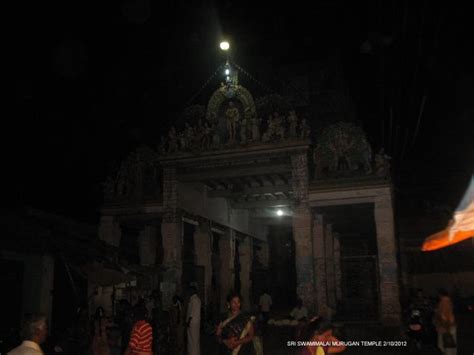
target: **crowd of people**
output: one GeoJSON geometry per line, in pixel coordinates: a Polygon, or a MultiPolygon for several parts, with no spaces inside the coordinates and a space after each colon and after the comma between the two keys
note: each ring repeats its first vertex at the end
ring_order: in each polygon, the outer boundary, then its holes
{"type": "MultiPolygon", "coordinates": [[[[169,312],[169,322],[165,328],[162,316],[152,304],[143,299],[132,307],[127,301],[122,301],[118,307],[115,320],[108,316],[103,307],[97,307],[90,321],[84,320],[84,312],[79,312],[78,324],[89,324],[90,336],[83,346],[78,345],[76,354],[99,355],[152,355],[156,354],[201,355],[201,311],[202,305],[196,287],[191,287],[187,304],[177,294],[173,298],[172,306],[169,312]],[[161,342],[166,335],[167,348],[161,348],[161,342]],[[119,334],[114,335],[109,329],[120,329],[119,334]]],[[[249,354],[264,355],[263,340],[271,314],[273,301],[269,293],[265,290],[259,298],[258,310],[242,311],[243,300],[239,293],[233,291],[227,296],[226,311],[215,322],[213,333],[220,355],[244,355],[249,354]]],[[[407,334],[417,341],[422,339],[418,334],[425,334],[430,324],[436,335],[436,345],[442,354],[457,355],[457,327],[451,298],[445,290],[440,290],[436,305],[432,305],[419,289],[409,303],[408,327],[407,334]]],[[[334,328],[330,322],[316,315],[310,315],[302,300],[298,299],[295,306],[288,315],[294,326],[293,340],[299,340],[301,345],[297,351],[297,355],[322,355],[343,352],[346,347],[333,335],[334,328]]],[[[60,343],[48,348],[49,352],[41,349],[48,335],[48,326],[46,317],[38,314],[31,314],[24,317],[21,334],[23,342],[8,353],[12,355],[69,353],[60,343]]]]}
{"type": "Polygon", "coordinates": [[[449,355],[455,355],[457,352],[457,325],[455,317],[455,309],[452,298],[445,289],[438,289],[438,295],[436,299],[431,299],[425,296],[422,289],[417,289],[406,307],[405,318],[407,325],[407,334],[412,343],[420,350],[425,344],[435,343],[437,348],[444,354],[449,355]]]}

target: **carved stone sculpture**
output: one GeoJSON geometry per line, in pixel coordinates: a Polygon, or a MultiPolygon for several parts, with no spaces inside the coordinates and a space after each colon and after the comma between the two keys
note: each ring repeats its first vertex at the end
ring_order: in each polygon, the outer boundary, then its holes
{"type": "Polygon", "coordinates": [[[264,142],[267,142],[273,139],[275,135],[275,127],[274,116],[270,114],[268,117],[267,125],[267,129],[264,135],[264,142]]]}
{"type": "Polygon", "coordinates": [[[188,147],[187,146],[187,142],[186,137],[184,131],[183,131],[178,134],[179,145],[179,149],[182,151],[186,151],[188,147]]]}
{"type": "Polygon", "coordinates": [[[203,123],[201,119],[200,118],[197,124],[194,129],[193,145],[193,149],[200,150],[202,149],[202,141],[204,133],[204,128],[203,123]]]}
{"type": "Polygon", "coordinates": [[[212,147],[214,148],[218,148],[220,145],[221,144],[219,132],[217,128],[215,123],[211,125],[212,143],[212,147]]]}
{"type": "Polygon", "coordinates": [[[377,176],[382,177],[386,177],[389,175],[390,169],[390,164],[389,160],[392,159],[387,155],[386,155],[383,148],[375,155],[375,172],[377,176]]]}
{"type": "Polygon", "coordinates": [[[371,173],[370,161],[372,156],[370,145],[366,138],[365,134],[361,127],[357,126],[350,122],[339,122],[325,128],[318,137],[318,144],[314,152],[315,172],[316,177],[329,177],[366,175],[371,173]]]}
{"type": "Polygon", "coordinates": [[[283,124],[283,117],[278,114],[280,113],[275,112],[273,116],[274,116],[273,123],[274,121],[274,138],[278,140],[284,139],[285,135],[285,128],[283,124]]]}
{"type": "Polygon", "coordinates": [[[306,119],[302,119],[300,127],[300,137],[303,139],[309,138],[311,130],[308,124],[307,123],[306,119]]]}
{"type": "Polygon", "coordinates": [[[106,181],[102,184],[103,186],[105,200],[111,200],[116,197],[115,196],[116,191],[115,190],[116,186],[116,182],[112,177],[108,176],[106,181]]]}
{"type": "Polygon", "coordinates": [[[227,126],[227,130],[229,139],[230,142],[234,142],[236,138],[237,130],[237,125],[240,119],[240,115],[238,110],[235,106],[233,102],[229,102],[228,108],[226,109],[225,114],[227,126]]]}
{"type": "Polygon", "coordinates": [[[208,150],[210,147],[211,142],[212,138],[211,132],[211,128],[208,122],[206,122],[208,121],[204,122],[202,130],[201,145],[201,149],[204,150],[208,150]]]}
{"type": "Polygon", "coordinates": [[[252,118],[251,125],[251,140],[254,142],[256,142],[260,140],[260,119],[255,116],[252,118]]]}
{"type": "Polygon", "coordinates": [[[296,138],[297,138],[297,133],[298,119],[294,110],[291,110],[289,113],[287,120],[288,121],[289,133],[289,138],[293,139],[296,138]]]}
{"type": "Polygon", "coordinates": [[[168,150],[169,153],[173,153],[177,151],[178,149],[178,141],[175,127],[173,125],[170,129],[168,136],[169,139],[168,150]]]}
{"type": "Polygon", "coordinates": [[[193,141],[195,134],[194,135],[194,130],[186,121],[185,125],[184,134],[186,145],[188,151],[193,149],[193,141]]]}
{"type": "Polygon", "coordinates": [[[240,122],[240,144],[244,144],[243,145],[247,143],[247,120],[244,116],[240,122]]]}
{"type": "Polygon", "coordinates": [[[158,147],[158,151],[160,155],[166,155],[167,150],[166,148],[167,144],[167,140],[166,137],[162,136],[161,135],[160,143],[158,147]]]}

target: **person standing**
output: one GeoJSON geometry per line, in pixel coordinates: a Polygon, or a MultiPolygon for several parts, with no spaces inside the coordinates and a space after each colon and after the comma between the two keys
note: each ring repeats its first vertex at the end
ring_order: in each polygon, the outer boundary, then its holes
{"type": "Polygon", "coordinates": [[[249,313],[241,311],[242,297],[236,292],[231,292],[227,298],[227,306],[228,312],[221,317],[221,321],[218,325],[215,333],[219,343],[219,355],[231,355],[235,354],[244,355],[255,353],[262,354],[263,350],[260,342],[258,347],[252,346],[253,341],[255,338],[255,329],[254,327],[255,317],[249,313]]]}
{"type": "Polygon", "coordinates": [[[184,322],[185,324],[184,316],[185,316],[183,308],[183,303],[180,297],[176,293],[173,297],[173,305],[171,311],[171,324],[175,342],[177,354],[181,355],[183,351],[184,347],[184,322]]]}
{"type": "Polygon", "coordinates": [[[108,342],[107,329],[107,320],[105,316],[105,311],[102,307],[98,307],[94,315],[94,320],[93,327],[94,331],[92,341],[92,355],[110,355],[110,350],[108,342]]]}
{"type": "Polygon", "coordinates": [[[8,352],[7,355],[40,355],[44,354],[40,346],[46,339],[48,332],[46,317],[40,314],[30,314],[25,316],[22,327],[21,333],[23,341],[21,345],[8,352]]]}
{"type": "Polygon", "coordinates": [[[439,300],[434,313],[433,323],[437,332],[437,344],[442,353],[448,355],[457,355],[457,350],[456,345],[457,341],[456,336],[457,331],[452,302],[446,290],[442,289],[438,292],[439,300]]]}
{"type": "Polygon", "coordinates": [[[291,311],[290,316],[294,320],[298,321],[298,325],[296,326],[295,333],[295,339],[299,340],[301,338],[303,331],[306,326],[306,322],[308,317],[308,312],[306,307],[304,307],[302,299],[298,298],[297,301],[295,308],[291,311]]]}
{"type": "Polygon", "coordinates": [[[125,351],[124,355],[153,355],[152,349],[153,335],[152,326],[146,321],[147,313],[146,309],[144,305],[136,305],[133,310],[133,314],[135,321],[131,334],[127,349],[125,351]]]}
{"type": "Polygon", "coordinates": [[[190,290],[191,297],[190,298],[187,310],[186,324],[187,328],[187,355],[200,355],[200,330],[201,308],[201,301],[197,293],[197,289],[193,286],[190,290]]]}
{"type": "Polygon", "coordinates": [[[265,328],[267,323],[269,319],[271,306],[272,306],[272,297],[268,294],[266,289],[265,289],[260,297],[259,302],[260,311],[262,315],[263,319],[263,327],[265,328]]]}

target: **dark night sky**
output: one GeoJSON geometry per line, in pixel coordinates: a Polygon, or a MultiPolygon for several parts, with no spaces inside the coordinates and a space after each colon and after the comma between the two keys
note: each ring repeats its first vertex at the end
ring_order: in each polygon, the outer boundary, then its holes
{"type": "Polygon", "coordinates": [[[333,53],[339,53],[347,86],[356,103],[358,115],[376,148],[381,146],[381,121],[386,121],[384,143],[388,144],[389,106],[393,107],[392,145],[388,148],[398,169],[396,184],[404,191],[424,191],[433,198],[432,187],[439,198],[458,199],[474,166],[473,144],[469,141],[474,134],[473,32],[468,10],[445,3],[441,6],[428,1],[335,1],[317,1],[303,7],[231,1],[218,2],[125,0],[121,1],[49,1],[34,9],[18,2],[14,12],[12,69],[15,78],[13,115],[8,132],[14,143],[9,145],[13,188],[9,189],[18,206],[27,205],[95,223],[101,199],[100,183],[128,151],[138,144],[156,141],[172,117],[199,88],[223,60],[217,46],[221,32],[229,34],[233,44],[235,61],[263,80],[267,78],[259,73],[259,68],[328,59],[333,53]],[[417,137],[412,139],[423,94],[428,95],[417,137]],[[361,46],[368,39],[373,47],[369,53],[361,53],[361,46]],[[279,41],[289,41],[291,47],[283,52],[279,47],[279,41]],[[385,107],[378,105],[381,90],[386,97],[385,107]],[[402,148],[406,137],[408,142],[402,159],[402,148]]]}

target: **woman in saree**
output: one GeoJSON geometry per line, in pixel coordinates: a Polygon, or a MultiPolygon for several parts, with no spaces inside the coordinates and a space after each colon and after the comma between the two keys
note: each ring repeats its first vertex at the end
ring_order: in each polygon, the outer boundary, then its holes
{"type": "Polygon", "coordinates": [[[107,327],[109,323],[105,315],[105,310],[101,307],[97,307],[94,317],[94,322],[93,324],[94,332],[92,340],[92,355],[110,355],[110,350],[108,342],[107,331],[107,327]]]}
{"type": "Polygon", "coordinates": [[[241,311],[241,306],[242,298],[238,293],[232,292],[227,298],[227,303],[228,311],[223,317],[216,330],[216,335],[220,344],[219,355],[242,355],[253,354],[253,346],[252,341],[254,337],[254,323],[255,317],[248,313],[241,311]]]}

